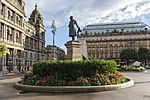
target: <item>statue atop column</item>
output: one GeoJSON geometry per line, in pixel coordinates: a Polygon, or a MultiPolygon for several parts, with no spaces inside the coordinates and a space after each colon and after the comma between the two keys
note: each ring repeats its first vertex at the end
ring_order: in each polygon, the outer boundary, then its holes
{"type": "Polygon", "coordinates": [[[69,37],[72,37],[72,41],[74,41],[75,40],[75,36],[77,36],[77,33],[81,32],[81,30],[76,21],[76,20],[73,19],[73,16],[70,16],[70,21],[68,27],[69,27],[69,37]],[[76,32],[76,27],[78,28],[78,31],[76,32]],[[75,26],[77,26],[75,27],[75,26]]]}

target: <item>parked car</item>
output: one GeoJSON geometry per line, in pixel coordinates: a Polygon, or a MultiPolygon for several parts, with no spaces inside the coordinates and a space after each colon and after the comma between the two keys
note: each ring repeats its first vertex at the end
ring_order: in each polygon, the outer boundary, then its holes
{"type": "Polygon", "coordinates": [[[148,64],[144,67],[147,69],[150,69],[150,64],[148,64]]]}

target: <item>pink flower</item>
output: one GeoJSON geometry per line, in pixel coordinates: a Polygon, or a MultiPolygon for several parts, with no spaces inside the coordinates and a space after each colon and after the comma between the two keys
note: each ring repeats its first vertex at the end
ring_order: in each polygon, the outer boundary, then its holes
{"type": "Polygon", "coordinates": [[[113,78],[110,80],[115,81],[116,81],[116,78],[113,78]]]}

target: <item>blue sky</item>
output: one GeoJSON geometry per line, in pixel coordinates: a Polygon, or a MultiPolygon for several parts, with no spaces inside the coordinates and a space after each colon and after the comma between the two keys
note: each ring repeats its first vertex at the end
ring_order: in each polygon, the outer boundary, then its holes
{"type": "Polygon", "coordinates": [[[119,22],[140,21],[150,25],[150,19],[149,21],[150,15],[150,0],[24,0],[26,5],[25,8],[27,17],[29,18],[29,16],[34,9],[36,2],[38,6],[38,8],[44,19],[44,23],[46,31],[46,44],[52,44],[52,35],[50,27],[53,19],[55,20],[56,25],[57,29],[56,36],[55,42],[56,40],[56,45],[63,48],[64,50],[64,44],[68,41],[72,39],[68,37],[68,28],[69,18],[71,15],[75,17],[74,18],[78,23],[81,28],[88,24],[95,23],[104,23],[119,22]]]}

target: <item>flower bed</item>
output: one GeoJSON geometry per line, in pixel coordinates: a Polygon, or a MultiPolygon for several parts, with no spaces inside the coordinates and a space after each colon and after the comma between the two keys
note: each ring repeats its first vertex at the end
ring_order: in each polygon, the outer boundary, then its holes
{"type": "Polygon", "coordinates": [[[96,60],[93,60],[89,61],[48,61],[38,62],[33,65],[33,73],[30,73],[26,75],[25,76],[23,79],[22,84],[26,85],[41,86],[92,86],[109,85],[120,84],[125,82],[128,81],[123,75],[117,72],[117,68],[116,67],[117,65],[115,61],[102,60],[100,61],[96,60]]]}

